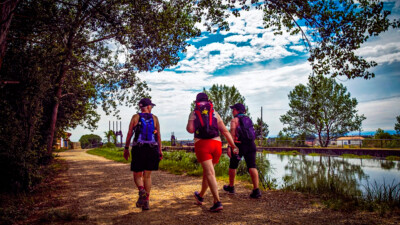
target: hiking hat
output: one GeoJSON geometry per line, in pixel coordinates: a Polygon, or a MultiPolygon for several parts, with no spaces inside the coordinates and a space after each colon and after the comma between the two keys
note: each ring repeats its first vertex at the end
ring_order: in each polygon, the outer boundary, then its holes
{"type": "Polygon", "coordinates": [[[208,97],[207,94],[206,94],[202,92],[200,93],[198,93],[196,97],[196,102],[208,101],[208,97]]]}
{"type": "Polygon", "coordinates": [[[153,104],[149,98],[142,98],[139,102],[139,107],[142,107],[140,108],[145,107],[151,105],[151,106],[155,106],[157,105],[153,104]]]}
{"type": "Polygon", "coordinates": [[[236,109],[239,113],[245,113],[246,110],[244,105],[240,103],[236,103],[235,105],[229,107],[232,109],[236,109]]]}

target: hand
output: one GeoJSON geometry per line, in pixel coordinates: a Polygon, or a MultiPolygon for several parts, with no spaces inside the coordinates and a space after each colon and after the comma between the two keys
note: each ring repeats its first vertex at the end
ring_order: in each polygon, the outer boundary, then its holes
{"type": "Polygon", "coordinates": [[[231,148],[229,145],[227,149],[227,154],[230,159],[231,157],[231,148]]]}
{"type": "Polygon", "coordinates": [[[159,159],[162,160],[163,158],[163,152],[161,150],[159,153],[159,159]]]}
{"type": "Polygon", "coordinates": [[[239,154],[239,150],[238,147],[235,146],[233,149],[233,153],[235,154],[239,154]]]}
{"type": "Polygon", "coordinates": [[[124,154],[123,155],[126,161],[127,159],[127,162],[130,156],[129,149],[124,149],[124,154]]]}

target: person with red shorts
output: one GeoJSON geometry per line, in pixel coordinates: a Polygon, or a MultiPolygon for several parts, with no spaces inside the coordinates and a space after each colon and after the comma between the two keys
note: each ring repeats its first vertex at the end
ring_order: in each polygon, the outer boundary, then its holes
{"type": "Polygon", "coordinates": [[[213,110],[212,104],[205,93],[199,93],[196,97],[196,106],[195,110],[191,112],[186,128],[189,133],[194,133],[195,151],[196,156],[203,169],[203,177],[201,191],[199,192],[196,191],[194,194],[197,204],[202,205],[204,200],[203,197],[209,186],[214,199],[214,203],[210,210],[210,211],[215,212],[219,211],[223,209],[220,199],[215,175],[214,166],[218,163],[222,153],[222,143],[218,132],[221,132],[226,138],[229,144],[234,151],[238,153],[239,149],[235,145],[232,136],[224,124],[219,114],[213,110]]]}

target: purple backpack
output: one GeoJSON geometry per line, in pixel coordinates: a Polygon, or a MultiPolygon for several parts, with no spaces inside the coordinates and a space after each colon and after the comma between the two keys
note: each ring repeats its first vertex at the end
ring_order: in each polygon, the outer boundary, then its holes
{"type": "Polygon", "coordinates": [[[235,116],[239,119],[239,125],[237,129],[238,139],[240,141],[244,143],[246,143],[251,142],[255,140],[255,133],[252,121],[249,117],[244,115],[245,114],[239,114],[235,116]]]}

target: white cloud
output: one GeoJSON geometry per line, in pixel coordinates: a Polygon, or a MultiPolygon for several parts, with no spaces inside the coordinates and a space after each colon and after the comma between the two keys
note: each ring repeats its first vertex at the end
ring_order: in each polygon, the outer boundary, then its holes
{"type": "Polygon", "coordinates": [[[358,108],[360,114],[364,114],[367,119],[363,123],[363,130],[368,131],[374,131],[380,128],[386,130],[393,130],[396,122],[396,116],[398,116],[400,111],[400,97],[395,97],[397,98],[393,98],[368,102],[363,103],[363,102],[359,103],[358,108]]]}

